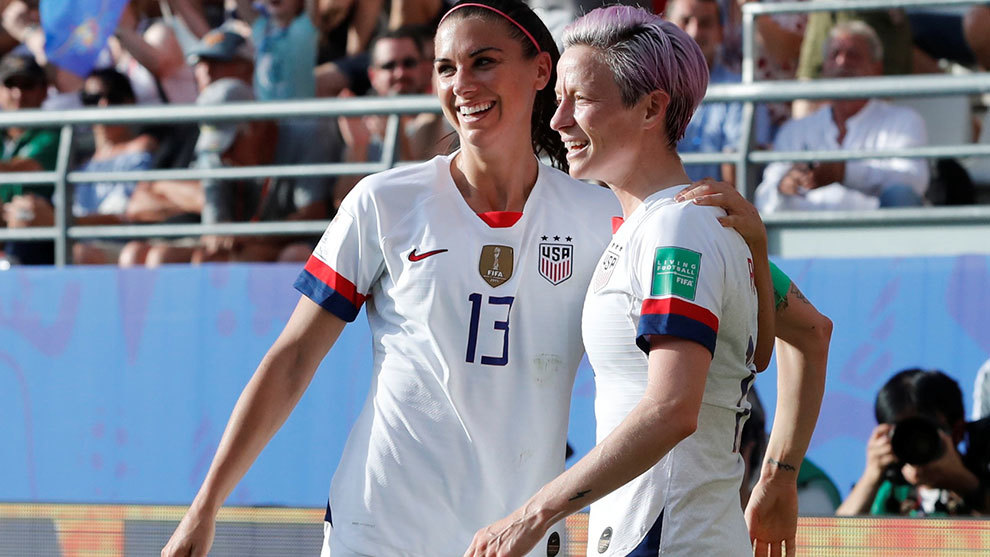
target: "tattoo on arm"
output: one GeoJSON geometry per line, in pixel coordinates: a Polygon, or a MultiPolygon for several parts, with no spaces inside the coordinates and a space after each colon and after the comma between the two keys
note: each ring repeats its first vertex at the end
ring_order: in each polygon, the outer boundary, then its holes
{"type": "Polygon", "coordinates": [[[590,488],[589,490],[580,491],[569,499],[569,501],[573,501],[582,498],[586,495],[591,492],[590,488]]]}
{"type": "Polygon", "coordinates": [[[796,285],[792,283],[789,293],[793,293],[796,299],[810,305],[810,303],[808,300],[803,294],[796,286],[796,285]]]}
{"type": "Polygon", "coordinates": [[[788,471],[796,471],[795,467],[786,463],[778,461],[772,458],[768,457],[767,461],[768,463],[776,466],[781,469],[788,471]]]}

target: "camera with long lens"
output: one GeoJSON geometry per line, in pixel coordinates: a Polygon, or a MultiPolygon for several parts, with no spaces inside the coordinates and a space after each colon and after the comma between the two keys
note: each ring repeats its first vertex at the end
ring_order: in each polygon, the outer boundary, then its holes
{"type": "Polygon", "coordinates": [[[891,444],[893,453],[901,464],[911,464],[917,466],[925,465],[941,457],[944,451],[944,446],[939,432],[940,428],[936,421],[928,417],[919,415],[903,419],[894,424],[891,434],[891,444]]]}
{"type": "Polygon", "coordinates": [[[908,485],[907,481],[902,475],[901,466],[905,464],[920,466],[927,464],[941,457],[944,451],[944,447],[939,432],[940,427],[936,421],[930,418],[918,415],[894,422],[890,435],[892,450],[898,461],[890,466],[885,473],[886,478],[896,485],[908,485]]]}

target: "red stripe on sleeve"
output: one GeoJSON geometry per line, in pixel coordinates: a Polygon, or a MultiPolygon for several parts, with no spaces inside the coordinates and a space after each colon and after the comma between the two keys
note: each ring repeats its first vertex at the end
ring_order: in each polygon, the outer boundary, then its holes
{"type": "Polygon", "coordinates": [[[653,314],[676,314],[684,316],[699,322],[707,326],[717,333],[719,321],[717,317],[711,312],[703,307],[685,301],[678,298],[669,297],[661,299],[648,299],[644,300],[641,313],[642,315],[653,314]]]}
{"type": "Polygon", "coordinates": [[[358,309],[364,303],[368,296],[359,293],[353,283],[335,271],[325,263],[315,256],[311,256],[305,266],[305,270],[354,304],[358,309]]]}

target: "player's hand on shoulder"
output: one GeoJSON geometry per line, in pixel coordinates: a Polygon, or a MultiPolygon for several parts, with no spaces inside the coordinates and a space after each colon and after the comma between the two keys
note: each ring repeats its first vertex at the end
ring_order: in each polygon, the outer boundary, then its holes
{"type": "Polygon", "coordinates": [[[520,557],[525,555],[539,543],[545,531],[534,518],[524,516],[519,510],[511,515],[480,530],[476,533],[468,550],[464,553],[464,557],[520,557]]]}
{"type": "Polygon", "coordinates": [[[724,226],[736,229],[749,246],[766,243],[766,232],[765,227],[757,209],[742,196],[731,183],[721,182],[706,178],[691,185],[677,194],[674,199],[679,202],[690,201],[697,205],[721,207],[727,214],[717,220],[724,226]]]}
{"type": "Polygon", "coordinates": [[[184,516],[166,545],[161,552],[161,557],[206,557],[214,540],[216,520],[214,516],[197,513],[190,509],[184,516]]]}

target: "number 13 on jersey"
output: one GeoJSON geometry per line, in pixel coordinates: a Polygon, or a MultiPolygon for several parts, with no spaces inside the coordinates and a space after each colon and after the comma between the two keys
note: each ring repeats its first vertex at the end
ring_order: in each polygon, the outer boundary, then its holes
{"type": "Polygon", "coordinates": [[[471,304],[471,314],[468,333],[466,356],[466,362],[475,364],[479,334],[483,335],[487,338],[492,335],[501,335],[502,352],[500,356],[480,355],[480,363],[484,365],[501,366],[507,365],[509,356],[509,319],[514,296],[499,297],[495,296],[487,296],[487,303],[483,303],[485,297],[479,293],[473,293],[467,298],[471,304]],[[481,318],[485,313],[485,320],[481,318]]]}

